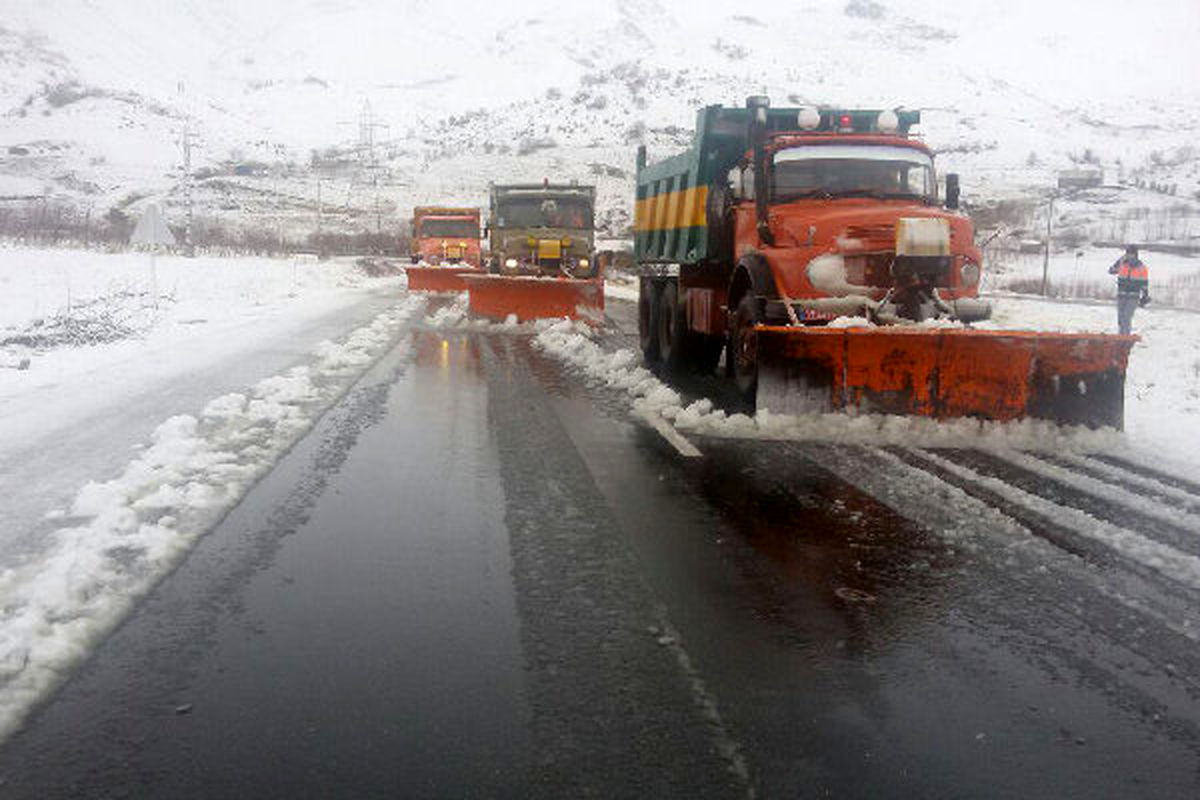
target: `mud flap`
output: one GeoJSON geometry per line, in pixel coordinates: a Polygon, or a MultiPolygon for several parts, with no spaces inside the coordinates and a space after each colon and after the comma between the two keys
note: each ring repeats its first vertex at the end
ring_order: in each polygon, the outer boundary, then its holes
{"type": "Polygon", "coordinates": [[[468,293],[468,309],[474,315],[503,322],[512,314],[521,322],[535,319],[567,317],[598,325],[604,320],[604,284],[601,278],[584,280],[530,277],[513,277],[477,274],[465,276],[468,293]]]}
{"type": "Polygon", "coordinates": [[[440,267],[406,267],[405,272],[408,282],[408,290],[413,291],[444,292],[460,292],[466,290],[465,275],[482,274],[480,270],[472,268],[440,267]]]}
{"type": "Polygon", "coordinates": [[[1129,351],[1137,337],[1099,334],[1065,334],[1019,331],[913,328],[797,328],[762,326],[758,332],[759,379],[756,406],[774,413],[795,414],[834,411],[926,416],[937,418],[974,417],[1002,421],[1033,417],[1049,419],[1061,424],[1122,427],[1124,382],[1129,351]]]}

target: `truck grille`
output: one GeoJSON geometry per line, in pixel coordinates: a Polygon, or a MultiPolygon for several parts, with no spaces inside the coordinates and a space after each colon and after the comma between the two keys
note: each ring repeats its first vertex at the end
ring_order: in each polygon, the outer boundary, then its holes
{"type": "Polygon", "coordinates": [[[895,246],[895,229],[893,224],[887,223],[880,224],[856,225],[848,226],[843,234],[844,238],[861,242],[863,251],[872,251],[893,250],[895,246]]]}

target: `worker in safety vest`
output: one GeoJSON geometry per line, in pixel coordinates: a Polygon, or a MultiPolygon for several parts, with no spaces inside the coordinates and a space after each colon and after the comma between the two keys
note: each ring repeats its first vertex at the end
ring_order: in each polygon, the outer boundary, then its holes
{"type": "Polygon", "coordinates": [[[1126,247],[1125,254],[1109,268],[1109,274],[1117,275],[1117,296],[1118,326],[1120,334],[1129,334],[1134,313],[1138,306],[1144,306],[1149,303],[1148,284],[1148,270],[1145,264],[1139,260],[1137,246],[1130,245],[1126,247]]]}

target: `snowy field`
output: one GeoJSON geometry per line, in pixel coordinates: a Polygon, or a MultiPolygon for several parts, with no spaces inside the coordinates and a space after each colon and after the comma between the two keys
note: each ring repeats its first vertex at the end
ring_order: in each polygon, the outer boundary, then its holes
{"type": "Polygon", "coordinates": [[[60,427],[140,389],[148,380],[189,371],[228,358],[262,340],[342,308],[369,291],[402,286],[402,278],[372,279],[359,271],[351,260],[324,262],[308,259],[150,257],[145,254],[108,254],[78,251],[0,247],[0,406],[5,412],[0,423],[0,454],[9,450],[32,431],[60,427]]]}
{"type": "Polygon", "coordinates": [[[191,324],[221,322],[250,315],[285,304],[325,302],[338,290],[362,287],[365,276],[355,269],[352,258],[322,262],[308,255],[290,259],[157,256],[141,253],[105,253],[65,249],[42,249],[0,245],[0,341],[13,337],[35,323],[70,314],[84,318],[107,312],[139,333],[154,325],[157,333],[191,324]]]}

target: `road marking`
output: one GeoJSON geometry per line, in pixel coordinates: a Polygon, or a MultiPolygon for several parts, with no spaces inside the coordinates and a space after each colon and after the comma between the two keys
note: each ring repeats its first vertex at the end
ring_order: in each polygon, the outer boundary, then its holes
{"type": "Polygon", "coordinates": [[[661,634],[658,642],[669,649],[685,679],[695,702],[705,719],[710,740],[729,772],[738,782],[746,800],[754,800],[757,796],[756,787],[743,753],[743,747],[733,736],[720,715],[716,699],[710,692],[682,643],[682,637],[670,622],[665,606],[656,605],[655,612],[661,634]]]}
{"type": "Polygon", "coordinates": [[[647,421],[684,457],[693,458],[702,456],[701,452],[673,426],[666,420],[656,413],[648,413],[642,416],[647,421]]]}

